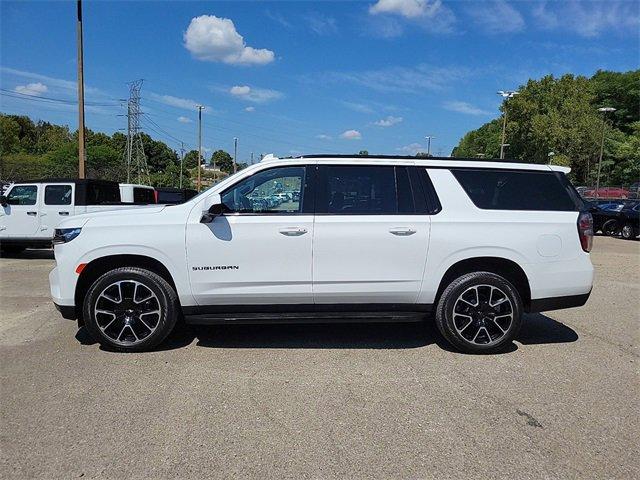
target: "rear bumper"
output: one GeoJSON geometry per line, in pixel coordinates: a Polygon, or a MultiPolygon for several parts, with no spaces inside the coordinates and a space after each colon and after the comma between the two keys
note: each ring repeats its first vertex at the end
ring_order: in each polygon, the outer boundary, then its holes
{"type": "Polygon", "coordinates": [[[528,310],[529,313],[548,311],[568,308],[579,307],[585,305],[591,293],[591,290],[585,294],[556,297],[552,297],[536,299],[532,299],[530,303],[530,307],[528,310]]]}

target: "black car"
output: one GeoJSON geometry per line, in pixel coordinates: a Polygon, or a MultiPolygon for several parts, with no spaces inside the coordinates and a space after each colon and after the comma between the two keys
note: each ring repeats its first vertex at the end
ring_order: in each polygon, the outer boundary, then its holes
{"type": "Polygon", "coordinates": [[[636,201],[603,201],[599,203],[590,202],[589,209],[593,217],[594,223],[594,232],[601,232],[606,235],[621,235],[626,239],[632,239],[640,234],[640,202],[636,201]]]}

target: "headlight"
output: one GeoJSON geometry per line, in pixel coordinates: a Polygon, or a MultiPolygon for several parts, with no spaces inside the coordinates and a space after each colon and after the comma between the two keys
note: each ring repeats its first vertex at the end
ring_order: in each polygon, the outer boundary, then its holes
{"type": "Polygon", "coordinates": [[[55,229],[55,232],[52,243],[55,245],[60,244],[67,243],[71,241],[78,236],[81,232],[82,228],[64,228],[62,229],[55,229]]]}

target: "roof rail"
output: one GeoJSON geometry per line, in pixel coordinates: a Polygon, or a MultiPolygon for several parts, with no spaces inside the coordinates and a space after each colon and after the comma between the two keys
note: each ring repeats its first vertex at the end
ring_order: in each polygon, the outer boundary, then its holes
{"type": "Polygon", "coordinates": [[[421,157],[413,156],[391,155],[379,155],[371,154],[367,155],[353,154],[310,154],[293,157],[285,157],[289,158],[346,158],[378,159],[417,160],[433,160],[456,161],[490,162],[519,163],[524,163],[519,160],[513,159],[478,158],[460,157],[449,157],[435,156],[421,157]]]}

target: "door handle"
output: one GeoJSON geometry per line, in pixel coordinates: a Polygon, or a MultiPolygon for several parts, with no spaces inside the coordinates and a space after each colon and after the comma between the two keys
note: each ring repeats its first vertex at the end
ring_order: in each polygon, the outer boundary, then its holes
{"type": "Polygon", "coordinates": [[[286,236],[299,236],[304,234],[308,232],[305,228],[297,227],[288,227],[286,228],[282,228],[278,231],[282,234],[286,236]]]}
{"type": "Polygon", "coordinates": [[[61,215],[68,216],[69,214],[69,212],[67,211],[59,211],[58,214],[61,215]]]}
{"type": "Polygon", "coordinates": [[[35,211],[27,211],[26,213],[28,214],[26,215],[35,216],[37,215],[37,212],[35,211]]]}
{"type": "Polygon", "coordinates": [[[389,232],[395,235],[400,236],[408,236],[412,235],[416,233],[416,230],[406,227],[394,227],[390,229],[389,228],[389,232]]]}

